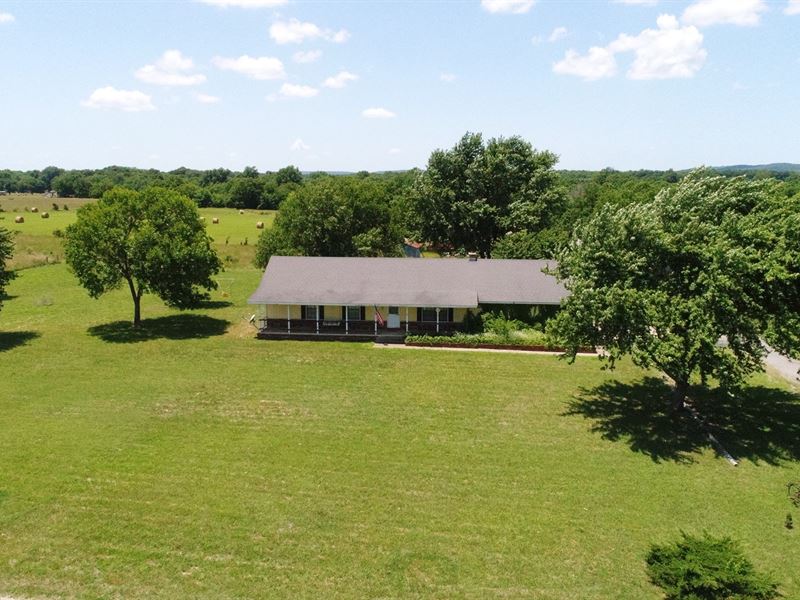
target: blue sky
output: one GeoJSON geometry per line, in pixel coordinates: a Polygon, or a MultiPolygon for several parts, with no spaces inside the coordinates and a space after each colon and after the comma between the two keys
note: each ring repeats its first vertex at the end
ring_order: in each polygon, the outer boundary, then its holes
{"type": "Polygon", "coordinates": [[[0,168],[33,169],[51,164],[71,168],[95,168],[113,164],[165,169],[257,166],[262,171],[294,164],[305,170],[384,170],[423,166],[433,148],[452,146],[467,130],[490,136],[519,135],[560,155],[562,168],[587,169],[685,168],[702,164],[800,162],[800,0],[592,1],[500,0],[361,2],[271,0],[0,2],[0,168]]]}

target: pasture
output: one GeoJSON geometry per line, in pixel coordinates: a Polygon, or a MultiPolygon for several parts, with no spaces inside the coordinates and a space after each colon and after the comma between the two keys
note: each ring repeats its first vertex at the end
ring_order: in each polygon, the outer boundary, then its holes
{"type": "Polygon", "coordinates": [[[0,594],[18,597],[232,598],[251,597],[523,597],[557,599],[660,598],[659,591],[647,581],[643,560],[650,543],[673,540],[680,530],[734,535],[759,568],[776,574],[787,597],[800,597],[797,563],[798,533],[784,528],[787,481],[800,479],[800,401],[782,382],[759,376],[740,397],[698,397],[698,402],[720,428],[719,436],[742,461],[736,469],[717,457],[691,423],[674,419],[664,408],[665,386],[654,376],[623,363],[615,372],[601,371],[594,358],[581,358],[573,367],[551,356],[377,349],[368,344],[256,341],[245,302],[261,275],[247,266],[226,271],[226,289],[200,310],[178,314],[149,297],[143,305],[144,330],[130,330],[131,305],[125,290],[91,301],[62,264],[23,270],[12,284],[0,316],[0,594]]]}
{"type": "MultiPolygon", "coordinates": [[[[16,232],[15,245],[17,249],[10,268],[19,269],[62,262],[63,258],[61,241],[52,234],[63,230],[76,219],[76,209],[92,201],[88,199],[58,198],[48,198],[38,194],[13,194],[0,197],[0,205],[4,212],[0,212],[0,226],[16,232]],[[14,222],[19,215],[26,221],[20,225],[14,222]],[[45,210],[50,216],[46,219],[41,216],[45,210]],[[53,209],[53,202],[60,206],[58,211],[53,209]],[[35,206],[39,212],[29,212],[35,206]]],[[[270,227],[277,211],[240,210],[224,208],[202,208],[199,213],[204,217],[208,231],[214,241],[215,248],[228,266],[249,265],[255,254],[255,247],[260,231],[255,227],[258,221],[264,222],[265,229],[270,227]],[[216,224],[212,223],[215,218],[220,221],[216,224]]]]}

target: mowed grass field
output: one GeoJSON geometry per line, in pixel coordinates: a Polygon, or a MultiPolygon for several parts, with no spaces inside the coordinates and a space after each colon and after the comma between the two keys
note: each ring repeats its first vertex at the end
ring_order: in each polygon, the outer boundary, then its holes
{"type": "MultiPolygon", "coordinates": [[[[4,212],[0,212],[0,226],[15,232],[15,255],[10,268],[20,269],[63,261],[63,248],[60,240],[52,234],[58,230],[63,232],[66,227],[75,221],[78,208],[92,201],[88,199],[52,198],[34,194],[13,194],[0,197],[0,205],[4,212]],[[16,216],[24,216],[25,222],[21,224],[14,223],[16,216]],[[57,212],[52,208],[53,202],[60,206],[57,212]],[[45,211],[50,215],[46,220],[41,215],[45,211]],[[32,207],[39,209],[37,213],[29,212],[32,207]]],[[[258,237],[262,230],[256,228],[257,222],[261,221],[267,229],[275,219],[276,211],[239,210],[219,208],[203,208],[199,212],[206,220],[207,228],[214,241],[215,248],[228,266],[246,266],[252,262],[258,237]],[[219,223],[213,224],[213,218],[219,219],[219,223]]]]}
{"type": "Polygon", "coordinates": [[[551,356],[374,348],[371,344],[257,341],[245,302],[261,275],[252,267],[226,271],[226,287],[202,310],[178,314],[151,298],[144,304],[145,330],[135,336],[126,324],[132,309],[124,291],[91,301],[62,264],[24,270],[12,284],[0,318],[0,596],[31,598],[514,597],[558,599],[654,599],[662,596],[647,580],[643,560],[650,544],[675,539],[681,530],[735,536],[759,569],[775,574],[787,598],[800,598],[798,532],[785,529],[787,481],[800,479],[800,406],[796,393],[765,376],[756,378],[742,399],[718,398],[714,420],[725,427],[721,438],[743,461],[736,469],[708,449],[704,437],[663,410],[664,386],[650,374],[624,364],[615,372],[601,371],[595,358],[582,358],[571,366],[551,356]]]}

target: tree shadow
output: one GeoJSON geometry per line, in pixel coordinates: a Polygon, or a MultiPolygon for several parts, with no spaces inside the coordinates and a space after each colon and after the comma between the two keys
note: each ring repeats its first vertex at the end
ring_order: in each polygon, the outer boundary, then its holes
{"type": "MultiPolygon", "coordinates": [[[[634,383],[608,382],[591,389],[582,389],[580,395],[570,403],[566,415],[579,415],[594,421],[590,429],[610,441],[624,441],[632,450],[649,456],[654,462],[670,461],[681,463],[692,463],[696,454],[713,447],[703,427],[685,411],[674,413],[671,408],[670,386],[657,377],[646,377],[634,383]]],[[[690,393],[693,405],[704,419],[706,427],[733,456],[739,459],[776,465],[784,461],[800,461],[800,396],[787,391],[761,386],[749,386],[732,395],[718,389],[693,388],[690,393]]]]}
{"type": "Polygon", "coordinates": [[[89,334],[111,343],[136,343],[159,339],[183,340],[212,337],[225,334],[229,324],[228,321],[199,314],[181,314],[149,319],[144,319],[139,328],[134,328],[130,321],[120,321],[94,326],[88,329],[89,334]]]}
{"type": "Polygon", "coordinates": [[[24,345],[40,336],[39,332],[27,331],[16,331],[14,332],[0,332],[0,352],[8,351],[16,347],[24,345]]]}
{"type": "Polygon", "coordinates": [[[224,300],[200,300],[194,308],[212,310],[224,308],[228,307],[233,306],[232,302],[224,300]]]}

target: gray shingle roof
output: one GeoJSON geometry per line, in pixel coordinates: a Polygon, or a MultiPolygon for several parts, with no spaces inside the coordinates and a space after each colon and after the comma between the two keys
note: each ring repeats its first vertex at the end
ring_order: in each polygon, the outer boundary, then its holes
{"type": "Polygon", "coordinates": [[[543,273],[543,268],[556,266],[554,262],[541,260],[486,260],[336,257],[296,257],[272,256],[258,288],[248,301],[252,304],[363,305],[419,306],[426,307],[476,307],[480,303],[511,304],[558,304],[567,294],[566,290],[553,276],[543,273]]]}

